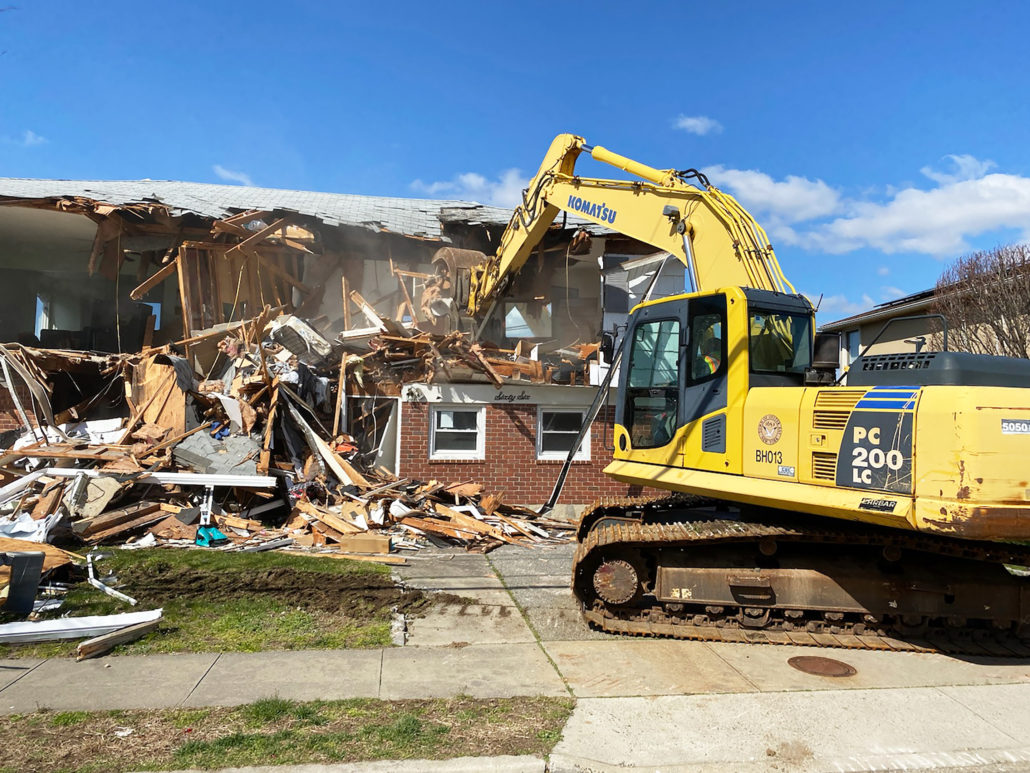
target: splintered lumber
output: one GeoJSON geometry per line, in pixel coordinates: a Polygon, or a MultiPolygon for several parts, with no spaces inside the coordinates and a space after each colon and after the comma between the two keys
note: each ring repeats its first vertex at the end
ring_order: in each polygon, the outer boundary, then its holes
{"type": "Polygon", "coordinates": [[[363,488],[372,488],[372,484],[355,468],[348,462],[341,457],[330,450],[331,455],[334,461],[349,478],[352,485],[356,485],[363,488]]]}
{"type": "Polygon", "coordinates": [[[145,294],[178,271],[178,259],[176,258],[164,266],[134,289],[130,293],[130,298],[137,301],[141,300],[145,294]]]}
{"type": "Polygon", "coordinates": [[[135,640],[157,629],[161,622],[161,617],[156,619],[125,627],[112,632],[80,643],[76,649],[76,660],[79,661],[97,656],[106,653],[116,645],[135,640]]]}
{"type": "Polygon", "coordinates": [[[347,535],[335,530],[321,522],[316,520],[309,525],[312,530],[312,537],[314,544],[323,545],[330,541],[337,543],[341,542],[347,535]]]}
{"type": "MultiPolygon", "coordinates": [[[[461,497],[471,497],[479,495],[482,492],[483,486],[475,483],[464,483],[460,484],[453,484],[443,489],[446,493],[461,497]]],[[[484,509],[481,504],[479,509],[484,509]]]]}
{"type": "Polygon", "coordinates": [[[311,503],[303,500],[298,500],[295,504],[296,509],[303,513],[312,517],[334,530],[342,534],[354,534],[362,532],[361,528],[351,523],[346,521],[332,513],[322,510],[311,503]]]}
{"type": "Polygon", "coordinates": [[[500,530],[473,517],[440,504],[435,504],[434,508],[437,514],[445,516],[462,528],[506,542],[514,541],[500,530]]]}
{"type": "Polygon", "coordinates": [[[88,536],[100,531],[108,529],[149,514],[157,513],[162,510],[161,503],[149,501],[140,501],[124,507],[112,510],[89,519],[80,519],[73,524],[73,530],[80,536],[88,536]]]}
{"type": "Polygon", "coordinates": [[[479,508],[487,515],[492,515],[502,503],[504,494],[504,492],[496,494],[490,494],[481,498],[479,502],[479,508]]]}
{"type": "Polygon", "coordinates": [[[400,519],[399,523],[423,531],[446,537],[454,538],[466,541],[474,541],[479,532],[460,528],[446,521],[418,514],[414,516],[407,516],[400,519]]]}
{"type": "Polygon", "coordinates": [[[64,493],[64,489],[63,485],[57,484],[51,484],[43,493],[38,500],[31,514],[31,518],[35,520],[40,520],[52,514],[57,508],[61,500],[64,493]]]}
{"type": "MultiPolygon", "coordinates": [[[[95,543],[137,528],[148,525],[165,518],[168,514],[167,508],[172,506],[165,505],[158,503],[148,503],[150,507],[142,509],[138,515],[130,520],[120,522],[112,526],[98,530],[91,529],[88,534],[79,535],[86,541],[95,543]]],[[[173,508],[176,513],[179,508],[173,508]]]]}
{"type": "Polygon", "coordinates": [[[248,519],[227,515],[215,515],[214,518],[219,526],[223,526],[250,531],[260,531],[264,529],[264,524],[259,521],[248,519]]]}
{"type": "Polygon", "coordinates": [[[287,222],[287,218],[280,218],[271,224],[255,232],[237,244],[229,248],[224,254],[224,258],[228,259],[234,257],[240,256],[244,253],[251,253],[258,243],[262,242],[270,236],[278,231],[283,230],[287,222]]]}
{"type": "Polygon", "coordinates": [[[485,373],[494,384],[495,386],[499,387],[503,386],[503,381],[499,374],[497,373],[483,354],[482,347],[477,344],[470,347],[471,354],[479,363],[482,367],[485,373]]]}

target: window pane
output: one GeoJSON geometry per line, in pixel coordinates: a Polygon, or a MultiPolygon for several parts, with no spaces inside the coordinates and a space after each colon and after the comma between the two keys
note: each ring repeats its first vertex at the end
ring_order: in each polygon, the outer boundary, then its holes
{"type": "Polygon", "coordinates": [[[788,373],[803,373],[811,365],[810,340],[810,318],[806,316],[782,313],[755,311],[751,313],[750,330],[750,346],[751,370],[758,371],[788,373]]]}
{"type": "Polygon", "coordinates": [[[477,449],[477,434],[469,432],[461,432],[439,431],[435,432],[435,451],[450,451],[475,452],[477,449]]]}
{"type": "Polygon", "coordinates": [[[446,410],[438,410],[436,413],[437,418],[436,425],[436,429],[455,430],[470,430],[474,431],[478,428],[477,423],[478,411],[446,410]]]}
{"type": "Polygon", "coordinates": [[[630,440],[634,448],[655,448],[669,443],[675,433],[677,420],[677,400],[674,392],[670,390],[665,396],[655,396],[640,394],[630,396],[628,408],[630,440]]]}
{"type": "Polygon", "coordinates": [[[547,433],[542,436],[541,441],[541,451],[544,453],[556,453],[567,454],[574,444],[577,435],[572,433],[547,433]]]}
{"type": "Polygon", "coordinates": [[[632,388],[676,385],[678,381],[679,338],[679,323],[675,320],[666,320],[641,324],[635,328],[634,335],[628,385],[632,388]]]}
{"type": "Polygon", "coordinates": [[[722,332],[721,313],[700,315],[694,318],[692,323],[690,348],[691,352],[691,373],[693,379],[701,379],[716,373],[721,366],[722,356],[722,332]]]}
{"type": "Polygon", "coordinates": [[[542,412],[541,424],[543,432],[549,432],[554,431],[578,433],[583,421],[583,415],[578,412],[542,412]]]}

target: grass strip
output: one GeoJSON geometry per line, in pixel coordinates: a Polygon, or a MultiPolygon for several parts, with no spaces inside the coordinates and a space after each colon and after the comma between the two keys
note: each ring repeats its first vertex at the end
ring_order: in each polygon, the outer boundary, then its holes
{"type": "MultiPolygon", "coordinates": [[[[430,601],[419,591],[399,589],[391,580],[388,567],[369,563],[267,552],[245,553],[197,549],[147,549],[131,551],[113,549],[97,565],[101,576],[115,575],[107,581],[140,601],[135,609],[83,583],[70,590],[58,615],[99,615],[164,607],[164,621],[157,631],[137,641],[116,647],[116,654],[141,654],[187,652],[247,652],[267,650],[380,647],[390,645],[390,623],[393,609],[415,614],[430,601]]],[[[73,655],[77,642],[68,640],[19,645],[0,645],[0,657],[56,657],[73,655]]]]}
{"type": "Polygon", "coordinates": [[[44,710],[0,719],[0,736],[5,740],[1,771],[63,771],[85,773],[191,768],[212,769],[237,766],[353,762],[392,759],[443,759],[467,756],[548,754],[559,739],[574,703],[571,699],[543,698],[477,699],[461,696],[449,699],[385,701],[371,699],[301,702],[272,697],[234,708],[182,709],[93,712],[53,712],[44,710]]]}

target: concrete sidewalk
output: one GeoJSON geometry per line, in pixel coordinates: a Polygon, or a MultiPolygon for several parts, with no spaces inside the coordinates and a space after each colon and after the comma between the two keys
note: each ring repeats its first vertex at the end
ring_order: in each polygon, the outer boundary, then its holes
{"type": "Polygon", "coordinates": [[[76,663],[68,659],[40,661],[0,660],[0,715],[45,707],[57,710],[233,705],[273,695],[300,700],[363,697],[390,699],[470,695],[483,698],[540,695],[576,697],[578,704],[550,761],[550,770],[749,770],[1030,769],[1030,661],[951,657],[933,654],[759,646],[611,637],[585,628],[567,586],[571,549],[499,550],[487,556],[445,553],[401,569],[405,583],[467,597],[473,602],[440,605],[426,617],[410,621],[407,646],[375,650],[120,656],[76,663]],[[854,676],[834,679],[799,672],[786,663],[792,656],[818,654],[847,662],[857,670],[854,676]]]}

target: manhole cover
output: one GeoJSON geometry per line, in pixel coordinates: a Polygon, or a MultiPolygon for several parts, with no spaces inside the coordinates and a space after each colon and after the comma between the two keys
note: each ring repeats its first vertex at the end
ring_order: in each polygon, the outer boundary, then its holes
{"type": "Polygon", "coordinates": [[[819,656],[799,656],[790,658],[787,662],[790,666],[800,671],[810,674],[829,677],[850,677],[857,673],[856,669],[850,665],[841,661],[819,656]]]}

